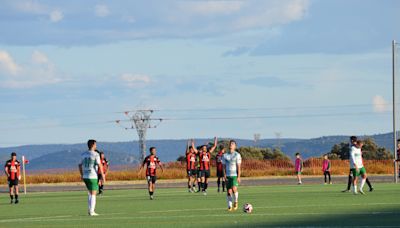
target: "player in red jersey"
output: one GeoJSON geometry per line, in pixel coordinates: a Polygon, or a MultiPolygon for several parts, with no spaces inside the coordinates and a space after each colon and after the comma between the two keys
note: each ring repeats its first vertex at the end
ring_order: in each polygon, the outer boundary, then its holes
{"type": "Polygon", "coordinates": [[[14,152],[12,153],[11,154],[11,159],[6,162],[5,167],[5,172],[7,176],[8,184],[9,188],[9,192],[11,200],[11,205],[13,202],[15,196],[15,204],[18,204],[19,202],[18,196],[19,192],[18,184],[21,177],[20,167],[21,163],[17,160],[17,156],[15,152],[14,152]]]}
{"type": "MultiPolygon", "coordinates": [[[[199,163],[200,161],[201,185],[202,191],[204,195],[207,195],[208,182],[208,178],[210,177],[211,154],[215,149],[217,145],[217,137],[215,137],[214,140],[214,145],[208,150],[207,146],[205,145],[201,146],[201,148],[199,152],[200,154],[200,158],[199,163]]],[[[194,141],[192,141],[192,148],[196,151],[194,144],[194,141]]]]}
{"type": "Polygon", "coordinates": [[[225,186],[224,171],[222,161],[223,156],[225,152],[225,148],[221,145],[219,153],[216,156],[216,172],[217,180],[218,192],[220,192],[220,191],[221,179],[222,181],[222,191],[225,192],[225,186]]]}
{"type": "Polygon", "coordinates": [[[196,154],[193,148],[193,146],[189,146],[189,145],[191,142],[189,140],[188,145],[186,152],[187,171],[188,183],[188,192],[192,193],[196,191],[195,186],[195,181],[197,173],[196,166],[196,154]]]}
{"type": "Polygon", "coordinates": [[[159,159],[156,155],[156,148],[151,146],[150,151],[150,155],[145,158],[141,166],[140,171],[146,164],[146,177],[148,184],[148,189],[151,201],[152,200],[154,199],[154,195],[155,185],[157,179],[156,172],[157,167],[159,166],[163,172],[163,167],[159,159]]]}
{"type": "MultiPolygon", "coordinates": [[[[103,169],[102,170],[104,174],[105,177],[108,172],[109,167],[109,163],[108,161],[105,157],[104,152],[99,151],[100,159],[100,161],[102,164],[103,169]]],[[[99,188],[99,195],[103,194],[104,190],[104,182],[102,178],[100,167],[99,168],[98,172],[99,188]]]]}

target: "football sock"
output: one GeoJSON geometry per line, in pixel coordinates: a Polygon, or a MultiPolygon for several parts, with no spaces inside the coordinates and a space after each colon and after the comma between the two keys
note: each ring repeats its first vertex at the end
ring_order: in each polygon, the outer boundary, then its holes
{"type": "Polygon", "coordinates": [[[228,208],[232,208],[232,197],[229,195],[227,195],[227,200],[228,208]]]}
{"type": "Polygon", "coordinates": [[[232,201],[237,202],[238,202],[238,192],[235,192],[234,195],[233,199],[235,199],[232,201]]]}
{"type": "Polygon", "coordinates": [[[88,197],[88,206],[89,212],[93,211],[91,209],[91,204],[92,196],[89,192],[88,197]]]}
{"type": "Polygon", "coordinates": [[[218,179],[217,181],[218,191],[220,188],[220,179],[218,179]]]}
{"type": "Polygon", "coordinates": [[[15,199],[18,200],[18,194],[15,194],[15,199]]]}
{"type": "Polygon", "coordinates": [[[357,193],[357,185],[354,185],[353,188],[353,192],[356,193],[357,193]]]}
{"type": "Polygon", "coordinates": [[[191,187],[190,183],[188,186],[188,189],[192,188],[191,187]]]}
{"type": "Polygon", "coordinates": [[[225,181],[222,181],[222,186],[224,192],[225,190],[225,181]]]}
{"type": "Polygon", "coordinates": [[[350,190],[351,187],[352,177],[350,174],[348,177],[348,181],[347,190],[350,190]]]}
{"type": "Polygon", "coordinates": [[[361,180],[360,190],[362,190],[365,184],[366,180],[364,179],[361,180]]]}
{"type": "Polygon", "coordinates": [[[366,178],[366,182],[370,189],[372,188],[372,184],[370,182],[368,178],[366,178]]]}
{"type": "Polygon", "coordinates": [[[201,182],[198,182],[198,191],[202,190],[201,189],[201,182]]]}
{"type": "Polygon", "coordinates": [[[96,195],[92,195],[91,198],[91,202],[90,203],[91,207],[90,208],[90,212],[94,212],[95,211],[96,201],[96,195]]]}
{"type": "Polygon", "coordinates": [[[12,195],[10,195],[11,200],[15,199],[14,198],[14,196],[12,195]]]}

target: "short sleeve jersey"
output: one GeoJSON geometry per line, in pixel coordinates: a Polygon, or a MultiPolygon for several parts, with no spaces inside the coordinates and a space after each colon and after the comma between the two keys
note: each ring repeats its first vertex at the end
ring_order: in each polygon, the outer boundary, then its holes
{"type": "MultiPolygon", "coordinates": [[[[101,159],[101,163],[103,167],[103,170],[102,170],[104,174],[105,174],[108,169],[109,163],[107,159],[105,158],[103,159],[101,159]]],[[[100,169],[99,167],[98,172],[98,174],[101,174],[100,169]]]]}
{"type": "Polygon", "coordinates": [[[222,161],[224,153],[220,152],[216,155],[216,166],[218,171],[223,171],[223,166],[222,161]]]}
{"type": "Polygon", "coordinates": [[[158,164],[160,164],[160,161],[158,157],[154,155],[150,155],[146,157],[143,162],[143,165],[146,165],[146,176],[156,176],[157,163],[158,164]]]}
{"type": "Polygon", "coordinates": [[[187,170],[194,170],[196,167],[196,154],[191,152],[190,152],[186,154],[187,170]]]}
{"type": "Polygon", "coordinates": [[[239,164],[241,164],[242,160],[241,155],[236,151],[235,150],[232,154],[231,152],[224,153],[222,160],[222,164],[225,166],[226,172],[226,176],[231,177],[237,176],[237,171],[238,173],[237,166],[239,164]]]}
{"type": "Polygon", "coordinates": [[[355,166],[356,164],[357,168],[361,168],[363,167],[362,154],[361,149],[353,145],[350,149],[350,168],[354,169],[356,168],[355,166]]]}
{"type": "Polygon", "coordinates": [[[17,159],[16,161],[8,160],[5,165],[5,169],[7,166],[9,178],[10,180],[14,180],[18,179],[18,178],[20,174],[20,165],[21,165],[19,161],[17,159]]]}
{"type": "Polygon", "coordinates": [[[210,170],[210,168],[211,154],[208,152],[202,152],[200,155],[200,170],[210,170]]]}
{"type": "Polygon", "coordinates": [[[81,161],[83,172],[83,178],[86,179],[97,179],[98,177],[97,173],[99,165],[101,162],[100,157],[98,153],[93,151],[87,151],[81,154],[81,161]]]}

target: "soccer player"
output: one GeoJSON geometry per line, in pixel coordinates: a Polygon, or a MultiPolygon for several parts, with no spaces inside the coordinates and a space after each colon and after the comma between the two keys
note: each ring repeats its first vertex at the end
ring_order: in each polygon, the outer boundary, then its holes
{"type": "Polygon", "coordinates": [[[241,163],[242,159],[240,154],[236,151],[237,143],[232,139],[229,143],[229,148],[228,152],[223,155],[222,162],[224,168],[227,192],[227,197],[228,211],[237,210],[238,206],[238,186],[240,182],[241,170],[241,163]]]}
{"type": "Polygon", "coordinates": [[[96,201],[96,195],[99,188],[99,182],[97,173],[99,169],[103,184],[106,180],[103,171],[103,167],[100,158],[99,154],[95,151],[97,147],[96,140],[90,139],[87,143],[89,151],[82,153],[81,158],[81,162],[79,165],[79,169],[81,177],[85,184],[87,188],[88,192],[88,212],[89,216],[99,216],[95,211],[96,201]]]}
{"type": "Polygon", "coordinates": [[[11,159],[6,162],[5,167],[5,173],[7,176],[10,197],[11,201],[10,203],[12,204],[15,196],[15,204],[19,204],[18,194],[19,196],[19,189],[18,184],[19,186],[19,181],[21,178],[20,171],[20,167],[21,163],[17,160],[17,156],[15,152],[11,152],[11,159]]]}
{"type": "Polygon", "coordinates": [[[300,153],[296,153],[295,156],[296,156],[295,165],[295,171],[297,176],[298,184],[301,185],[302,183],[301,176],[303,169],[303,162],[301,158],[300,153]]]}
{"type": "Polygon", "coordinates": [[[361,187],[360,185],[359,192],[362,194],[364,194],[363,190],[362,190],[366,180],[366,171],[363,165],[362,157],[361,148],[363,144],[361,141],[358,140],[354,142],[353,143],[350,149],[350,166],[353,173],[353,194],[358,194],[357,184],[358,176],[362,175],[361,187]]]}
{"type": "MultiPolygon", "coordinates": [[[[200,161],[201,185],[202,193],[207,196],[208,180],[209,176],[210,178],[211,155],[211,154],[215,149],[217,145],[217,137],[215,137],[214,140],[214,144],[209,150],[206,145],[201,146],[200,152],[200,161]]],[[[195,151],[196,150],[194,146],[194,141],[192,141],[192,147],[195,151]]]]}
{"type": "Polygon", "coordinates": [[[146,164],[146,177],[148,184],[148,189],[150,197],[150,201],[154,199],[154,195],[155,185],[157,179],[156,172],[157,167],[159,166],[163,172],[163,168],[162,164],[159,159],[156,155],[156,151],[157,152],[155,147],[151,147],[149,151],[150,151],[150,155],[146,156],[141,166],[140,171],[146,164]]]}
{"type": "Polygon", "coordinates": [[[216,172],[217,180],[218,192],[220,192],[220,191],[221,179],[222,181],[222,191],[225,192],[225,183],[224,174],[224,170],[222,162],[222,159],[225,152],[225,148],[221,145],[219,153],[216,156],[216,172]]]}
{"type": "MultiPolygon", "coordinates": [[[[353,180],[353,172],[350,166],[350,170],[349,172],[347,188],[341,192],[350,192],[350,190],[353,180]]],[[[350,139],[349,149],[350,151],[352,146],[357,144],[357,142],[358,138],[355,136],[351,136],[350,139]]],[[[374,189],[371,183],[370,182],[368,176],[366,179],[366,182],[369,187],[369,191],[372,192],[374,189]]]]}
{"type": "Polygon", "coordinates": [[[197,172],[196,167],[196,155],[192,146],[189,146],[189,144],[192,142],[188,142],[188,147],[187,146],[186,156],[187,168],[188,186],[188,192],[192,193],[195,192],[195,181],[197,172]]]}
{"type": "Polygon", "coordinates": [[[329,184],[332,184],[331,177],[331,163],[329,159],[328,160],[328,155],[326,154],[325,153],[324,157],[322,170],[324,174],[324,182],[325,180],[324,184],[327,184],[328,183],[327,180],[327,176],[329,177],[329,184]]]}
{"type": "MultiPolygon", "coordinates": [[[[109,161],[105,158],[104,152],[99,151],[100,160],[101,164],[102,164],[104,176],[106,176],[108,172],[109,165],[109,161]]],[[[104,183],[102,177],[100,167],[98,171],[99,189],[99,195],[102,195],[104,191],[104,183]]]]}

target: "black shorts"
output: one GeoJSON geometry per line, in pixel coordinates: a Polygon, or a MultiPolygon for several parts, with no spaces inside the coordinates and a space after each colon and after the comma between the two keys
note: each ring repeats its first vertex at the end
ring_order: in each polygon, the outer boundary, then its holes
{"type": "Polygon", "coordinates": [[[196,172],[196,177],[199,178],[201,177],[201,170],[197,169],[196,172]]]}
{"type": "Polygon", "coordinates": [[[216,174],[218,178],[223,178],[224,176],[224,170],[217,170],[217,173],[216,174]]]}
{"type": "Polygon", "coordinates": [[[150,183],[154,183],[152,184],[156,183],[157,177],[155,176],[146,176],[147,182],[150,183]]]}
{"type": "Polygon", "coordinates": [[[14,186],[18,186],[19,184],[19,180],[18,179],[10,180],[9,178],[8,183],[8,185],[10,188],[14,186]]]}
{"type": "Polygon", "coordinates": [[[209,178],[210,176],[210,170],[202,170],[201,173],[201,177],[209,178]]]}
{"type": "Polygon", "coordinates": [[[196,176],[197,174],[197,170],[195,169],[190,169],[192,170],[187,170],[187,173],[188,177],[196,176]]]}

